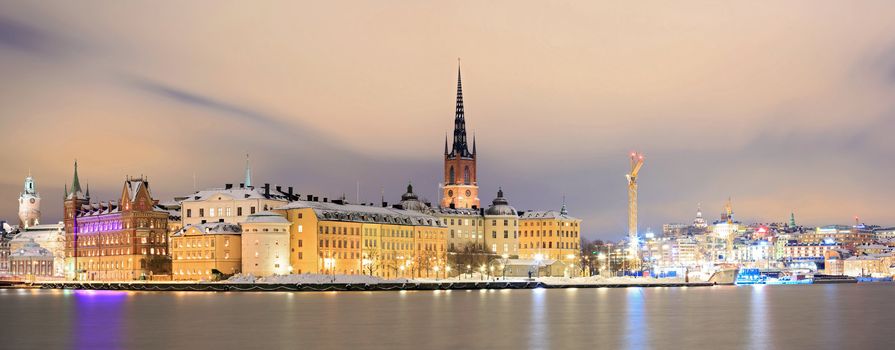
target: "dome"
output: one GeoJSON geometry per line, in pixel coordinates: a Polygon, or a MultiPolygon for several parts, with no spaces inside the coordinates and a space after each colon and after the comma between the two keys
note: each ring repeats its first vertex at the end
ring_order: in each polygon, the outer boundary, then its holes
{"type": "Polygon", "coordinates": [[[509,205],[507,200],[503,197],[503,193],[502,189],[499,189],[497,196],[492,202],[492,204],[485,212],[486,215],[497,215],[506,216],[513,215],[513,216],[517,215],[516,209],[509,205]]]}
{"type": "Polygon", "coordinates": [[[425,212],[429,210],[429,207],[418,199],[417,195],[413,193],[412,184],[408,184],[407,188],[407,192],[401,196],[401,200],[400,204],[402,209],[416,211],[421,212],[425,212]]]}

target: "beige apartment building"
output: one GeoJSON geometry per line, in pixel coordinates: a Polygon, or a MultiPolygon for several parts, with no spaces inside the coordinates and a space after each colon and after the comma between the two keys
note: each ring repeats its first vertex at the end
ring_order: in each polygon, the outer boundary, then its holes
{"type": "Polygon", "coordinates": [[[242,185],[234,188],[230,183],[223,188],[198,191],[181,201],[181,217],[183,226],[193,225],[216,222],[224,222],[238,224],[244,222],[250,215],[275,208],[286,204],[293,199],[298,199],[298,195],[292,193],[292,186],[284,190],[280,185],[272,188],[266,183],[262,188],[242,185]]]}
{"type": "Polygon", "coordinates": [[[172,271],[174,280],[212,280],[214,271],[229,275],[241,273],[241,229],[239,225],[230,223],[206,223],[202,224],[188,225],[183,229],[171,236],[172,271]]]}
{"type": "Polygon", "coordinates": [[[290,265],[289,228],[291,223],[282,215],[268,211],[250,215],[242,225],[242,273],[258,276],[282,275],[292,273],[294,268],[290,265]]]}
{"type": "Polygon", "coordinates": [[[492,205],[484,211],[485,247],[490,254],[511,257],[518,257],[519,253],[519,217],[515,208],[509,205],[508,201],[504,198],[502,189],[499,189],[496,198],[492,201],[492,205]]]}

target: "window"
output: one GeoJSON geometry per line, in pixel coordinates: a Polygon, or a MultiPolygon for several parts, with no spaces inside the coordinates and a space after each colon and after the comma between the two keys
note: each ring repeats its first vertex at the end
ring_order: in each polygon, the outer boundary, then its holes
{"type": "Polygon", "coordinates": [[[242,212],[242,207],[237,207],[237,216],[241,216],[243,215],[242,212]]]}
{"type": "Polygon", "coordinates": [[[298,246],[300,249],[303,245],[303,244],[302,240],[298,240],[298,246]]]}
{"type": "Polygon", "coordinates": [[[464,182],[465,184],[469,184],[471,183],[470,178],[470,171],[468,166],[467,165],[464,169],[464,182]]]}
{"type": "Polygon", "coordinates": [[[492,238],[495,239],[497,238],[497,234],[496,231],[492,231],[492,238]]]}
{"type": "Polygon", "coordinates": [[[209,213],[209,217],[215,217],[215,208],[210,208],[209,213]]]}
{"type": "Polygon", "coordinates": [[[187,209],[186,214],[188,215],[186,215],[188,218],[191,217],[191,209],[187,209]]]}
{"type": "Polygon", "coordinates": [[[256,207],[252,206],[251,208],[250,206],[250,214],[255,214],[256,212],[256,207]]]}
{"type": "Polygon", "coordinates": [[[226,216],[232,216],[232,208],[228,207],[227,209],[226,207],[226,216]]]}
{"type": "Polygon", "coordinates": [[[302,225],[298,225],[298,229],[297,227],[299,233],[303,232],[303,227],[302,225]]]}
{"type": "Polygon", "coordinates": [[[200,208],[199,211],[199,217],[204,217],[204,208],[200,208]]]}
{"type": "Polygon", "coordinates": [[[451,166],[449,170],[449,183],[453,184],[454,182],[455,184],[455,174],[453,166],[451,166]]]}

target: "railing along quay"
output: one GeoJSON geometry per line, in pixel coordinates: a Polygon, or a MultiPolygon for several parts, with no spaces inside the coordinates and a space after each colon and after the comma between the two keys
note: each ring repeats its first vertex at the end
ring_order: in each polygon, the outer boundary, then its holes
{"type": "Polygon", "coordinates": [[[678,287],[701,287],[714,285],[714,283],[706,282],[676,283],[614,284],[549,284],[533,281],[511,281],[468,282],[380,283],[373,284],[357,283],[315,283],[311,284],[291,283],[231,283],[221,282],[199,283],[122,282],[68,282],[38,282],[33,285],[46,289],[97,290],[146,291],[200,291],[204,292],[259,291],[323,292],[328,291],[424,291],[447,290],[529,289],[544,288],[548,289],[579,288],[678,287]]]}

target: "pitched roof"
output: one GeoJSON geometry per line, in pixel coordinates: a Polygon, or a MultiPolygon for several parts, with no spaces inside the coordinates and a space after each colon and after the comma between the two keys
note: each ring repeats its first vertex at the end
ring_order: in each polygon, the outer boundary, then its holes
{"type": "Polygon", "coordinates": [[[307,208],[313,209],[319,220],[336,221],[365,222],[387,224],[429,226],[433,226],[442,227],[439,219],[433,216],[414,211],[391,208],[350,204],[340,204],[329,202],[299,201],[294,201],[275,209],[283,210],[307,208]]]}

